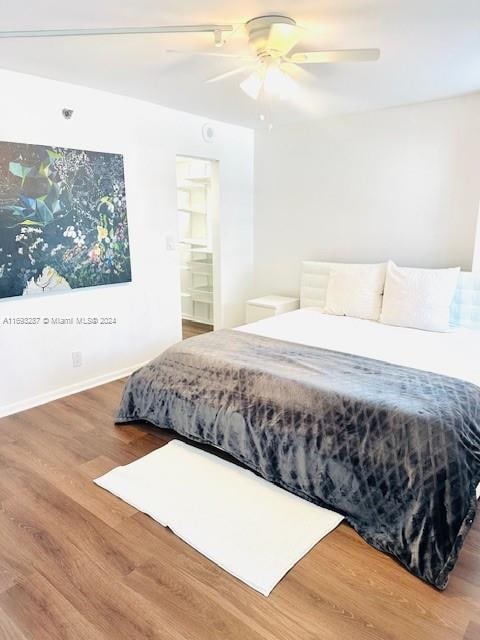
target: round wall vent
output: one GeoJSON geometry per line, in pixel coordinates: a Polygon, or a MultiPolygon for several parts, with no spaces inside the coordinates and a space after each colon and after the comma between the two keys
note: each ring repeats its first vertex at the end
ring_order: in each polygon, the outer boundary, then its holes
{"type": "Polygon", "coordinates": [[[215,133],[214,128],[209,123],[203,125],[202,130],[202,136],[205,142],[211,143],[213,141],[215,133]]]}

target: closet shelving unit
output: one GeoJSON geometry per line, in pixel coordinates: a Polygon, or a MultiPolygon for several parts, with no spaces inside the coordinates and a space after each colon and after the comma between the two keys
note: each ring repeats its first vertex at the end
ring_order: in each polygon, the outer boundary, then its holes
{"type": "Polygon", "coordinates": [[[212,226],[211,198],[212,180],[210,162],[192,158],[178,157],[177,162],[177,208],[179,220],[179,246],[181,271],[182,318],[213,326],[214,316],[212,226]]]}

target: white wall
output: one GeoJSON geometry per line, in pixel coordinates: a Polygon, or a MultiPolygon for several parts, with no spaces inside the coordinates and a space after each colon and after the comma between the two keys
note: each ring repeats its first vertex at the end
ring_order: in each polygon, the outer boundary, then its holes
{"type": "Polygon", "coordinates": [[[166,236],[177,233],[175,155],[180,154],[219,159],[221,227],[221,293],[224,327],[243,321],[243,309],[252,270],[253,160],[253,131],[221,123],[213,123],[216,133],[214,143],[205,143],[200,135],[204,119],[129,98],[6,71],[0,71],[2,98],[0,102],[0,140],[54,145],[124,154],[133,282],[129,284],[79,290],[68,293],[29,298],[0,299],[0,416],[69,392],[116,377],[149,359],[180,338],[180,309],[179,276],[176,253],[166,250],[166,236]],[[117,316],[115,327],[42,326],[10,326],[3,323],[4,318],[34,316],[117,316]],[[72,368],[72,351],[82,351],[84,364],[81,368],[72,368]],[[63,120],[61,112],[62,107],[72,107],[75,111],[72,121],[63,120]]]}
{"type": "Polygon", "coordinates": [[[256,175],[254,242],[256,293],[297,293],[301,260],[381,261],[391,258],[404,265],[429,266],[459,265],[471,269],[476,220],[480,196],[480,93],[464,97],[323,120],[313,124],[259,133],[256,137],[255,171],[256,175]]]}
{"type": "Polygon", "coordinates": [[[472,270],[476,272],[480,272],[480,206],[479,211],[477,219],[476,233],[475,240],[475,244],[473,257],[473,261],[472,270]]]}

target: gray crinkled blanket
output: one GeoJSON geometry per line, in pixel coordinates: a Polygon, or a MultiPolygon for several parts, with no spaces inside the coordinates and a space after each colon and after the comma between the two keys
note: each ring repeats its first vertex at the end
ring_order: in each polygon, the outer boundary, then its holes
{"type": "Polygon", "coordinates": [[[220,330],[176,344],[129,378],[119,410],[117,422],[145,420],[200,442],[215,445],[271,481],[307,499],[340,512],[366,541],[380,550],[393,555],[414,574],[443,590],[475,516],[476,506],[475,488],[480,480],[480,388],[457,379],[343,353],[309,347],[230,330],[220,330]]]}

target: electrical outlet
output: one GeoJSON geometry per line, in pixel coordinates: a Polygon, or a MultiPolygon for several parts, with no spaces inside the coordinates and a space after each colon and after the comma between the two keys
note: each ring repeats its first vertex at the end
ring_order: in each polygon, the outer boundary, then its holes
{"type": "Polygon", "coordinates": [[[82,352],[78,351],[74,352],[72,352],[72,364],[74,368],[83,366],[82,365],[82,352]]]}

